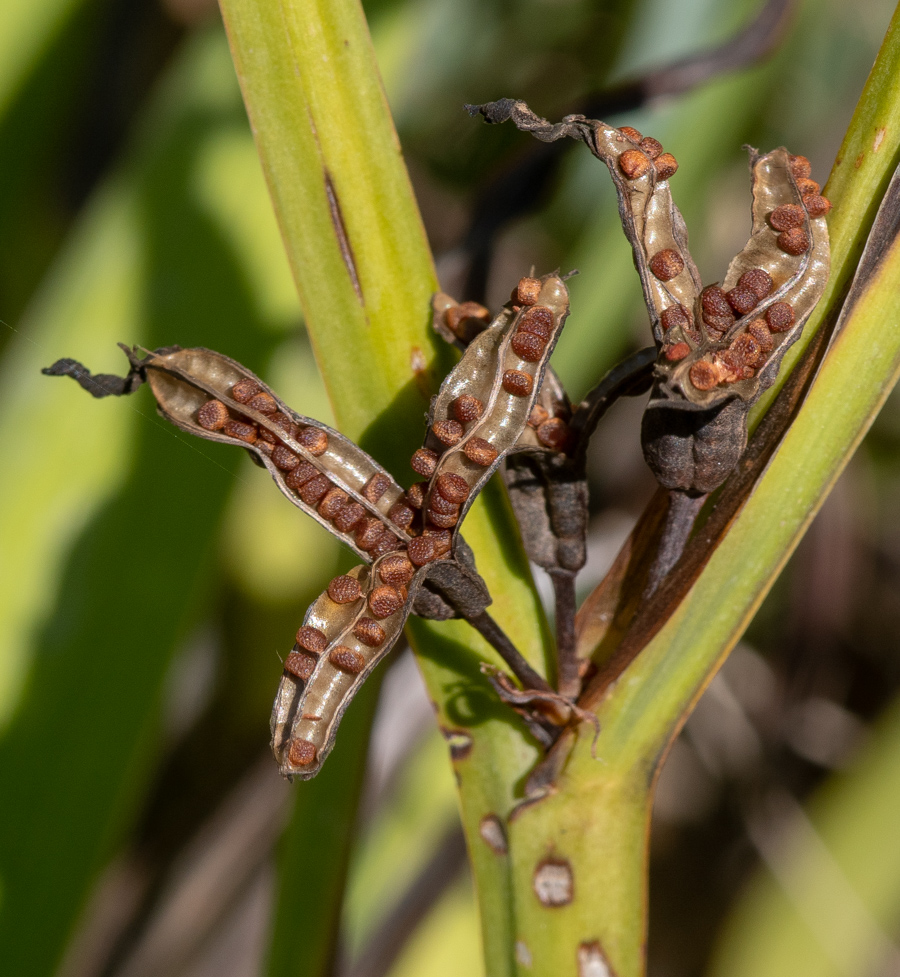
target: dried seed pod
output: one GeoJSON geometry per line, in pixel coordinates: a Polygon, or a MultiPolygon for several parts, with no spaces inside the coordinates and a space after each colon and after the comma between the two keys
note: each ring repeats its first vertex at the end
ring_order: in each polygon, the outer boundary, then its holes
{"type": "Polygon", "coordinates": [[[362,592],[359,582],[356,578],[348,575],[341,575],[332,579],[328,586],[327,591],[329,598],[336,603],[341,604],[346,604],[357,600],[361,597],[362,592]]]}
{"type": "Polygon", "coordinates": [[[618,166],[627,179],[632,180],[636,180],[644,176],[651,167],[651,161],[644,153],[638,150],[627,150],[618,157],[618,166]]]}
{"type": "Polygon", "coordinates": [[[242,404],[246,403],[263,388],[261,384],[256,378],[246,378],[237,382],[231,387],[230,394],[232,399],[242,404]]]}
{"type": "Polygon", "coordinates": [[[360,598],[348,603],[335,603],[328,593],[321,595],[308,610],[301,632],[321,635],[312,673],[305,680],[286,670],[282,676],[272,714],[272,747],[283,774],[308,779],[316,774],[332,749],[339,724],[346,708],[370,672],[389,652],[399,638],[427,571],[421,570],[411,579],[405,597],[396,589],[379,585],[382,563],[395,560],[392,554],[369,567],[356,567],[340,580],[351,580],[360,598]],[[385,610],[389,599],[394,611],[377,623],[367,606],[377,591],[385,592],[374,599],[378,607],[385,610]]]}
{"type": "Polygon", "coordinates": [[[474,437],[467,440],[463,447],[463,451],[467,458],[475,464],[484,467],[492,465],[497,459],[498,455],[498,451],[487,441],[482,438],[474,437]]]}
{"type": "Polygon", "coordinates": [[[199,409],[197,413],[197,421],[200,426],[206,430],[213,431],[221,430],[225,425],[229,418],[228,408],[220,400],[212,399],[203,404],[199,409]]]}
{"type": "Polygon", "coordinates": [[[513,300],[515,304],[527,306],[533,306],[537,300],[541,288],[541,284],[540,280],[529,277],[523,277],[518,283],[513,294],[513,300]]]}
{"type": "MultiPolygon", "coordinates": [[[[464,394],[451,401],[450,409],[455,419],[461,423],[465,424],[476,420],[481,417],[484,411],[484,403],[476,397],[464,394]]],[[[437,459],[435,456],[435,464],[437,459]]]]}
{"type": "Polygon", "coordinates": [[[441,444],[447,446],[454,446],[460,441],[464,433],[462,425],[458,421],[451,419],[446,420],[438,420],[433,423],[431,428],[434,435],[441,444]]]}
{"type": "Polygon", "coordinates": [[[670,153],[663,153],[654,160],[654,167],[658,181],[666,181],[678,171],[678,163],[675,157],[670,153]]]}
{"type": "Polygon", "coordinates": [[[258,434],[257,429],[255,424],[236,419],[229,419],[223,426],[222,430],[224,434],[233,439],[252,445],[257,441],[258,434]]]}

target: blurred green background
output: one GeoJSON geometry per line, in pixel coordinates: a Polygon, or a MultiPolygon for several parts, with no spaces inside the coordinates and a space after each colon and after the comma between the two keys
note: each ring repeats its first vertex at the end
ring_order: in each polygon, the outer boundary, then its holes
{"type": "MultiPolygon", "coordinates": [[[[212,346],[257,370],[297,411],[329,421],[329,408],[309,347],[216,10],[210,0],[7,0],[0,8],[0,422],[9,457],[0,474],[0,973],[21,977],[241,977],[259,974],[449,977],[480,974],[478,920],[459,848],[452,776],[412,659],[396,653],[377,702],[375,684],[351,709],[327,772],[310,784],[284,785],[267,753],[269,709],[285,654],[307,605],[348,558],[321,528],[300,516],[247,460],[216,444],[194,443],[159,420],[145,391],[126,401],[94,401],[70,382],[43,378],[39,368],[68,355],[101,372],[125,368],[115,342],[212,346]],[[269,947],[272,919],[296,919],[296,941],[269,947]],[[300,879],[304,894],[277,882],[277,860],[300,879]]],[[[892,398],[749,631],[676,743],[660,781],[652,843],[649,964],[651,977],[865,976],[900,972],[900,834],[895,827],[900,781],[900,399],[892,398]]],[[[617,357],[649,341],[640,293],[605,172],[582,147],[559,147],[543,179],[521,182],[512,220],[498,220],[489,255],[478,225],[535,158],[535,145],[509,127],[484,128],[461,105],[515,95],[554,120],[614,86],[723,42],[750,24],[763,5],[742,0],[372,0],[366,7],[383,77],[445,289],[496,306],[525,270],[574,269],[571,318],[554,362],[573,396],[580,396],[617,357]]],[[[606,119],[657,136],[682,166],[672,184],[705,282],[715,282],[748,233],[746,144],[806,154],[823,182],[892,13],[889,0],[811,0],[788,8],[773,55],[733,72],[731,62],[697,88],[606,119]]],[[[591,555],[581,589],[597,582],[654,487],[637,442],[641,404],[621,403],[604,422],[593,445],[591,555]]]]}

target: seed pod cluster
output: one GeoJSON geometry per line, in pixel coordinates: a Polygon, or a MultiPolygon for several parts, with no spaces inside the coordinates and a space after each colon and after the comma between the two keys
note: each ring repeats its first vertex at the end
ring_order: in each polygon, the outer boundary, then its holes
{"type": "Polygon", "coordinates": [[[307,780],[316,775],[332,748],[342,715],[368,674],[383,659],[399,638],[427,570],[417,570],[406,556],[398,553],[379,558],[371,567],[360,566],[331,581],[325,592],[309,608],[293,649],[286,659],[271,718],[272,748],[283,775],[307,780]]]}
{"type": "MultiPolygon", "coordinates": [[[[568,313],[568,292],[562,280],[554,274],[539,279],[525,278],[518,283],[511,300],[489,327],[470,342],[458,366],[448,375],[432,405],[425,447],[416,452],[411,462],[415,471],[429,481],[421,502],[426,529],[454,531],[472,501],[506,454],[515,449],[533,414],[547,363],[568,313]]],[[[542,422],[544,435],[550,443],[564,439],[567,428],[563,419],[551,418],[545,408],[538,409],[541,421],[534,429],[536,441],[540,436],[542,422]]]]}
{"type": "Polygon", "coordinates": [[[152,353],[141,364],[163,416],[187,432],[209,439],[245,447],[267,468],[281,491],[291,502],[317,520],[368,561],[401,547],[409,538],[402,488],[371,457],[332,428],[292,411],[264,383],[234,360],[208,349],[196,348],[152,353]]]}

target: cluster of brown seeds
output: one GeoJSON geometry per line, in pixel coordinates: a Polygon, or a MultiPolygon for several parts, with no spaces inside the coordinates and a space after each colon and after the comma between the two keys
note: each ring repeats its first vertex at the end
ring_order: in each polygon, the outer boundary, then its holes
{"type": "Polygon", "coordinates": [[[811,179],[811,168],[808,158],[801,156],[789,156],[790,168],[802,200],[802,205],[792,204],[783,205],[776,208],[768,215],[768,222],[773,231],[777,233],[776,242],[778,247],[787,254],[798,256],[807,252],[812,244],[806,229],[807,217],[816,218],[824,216],[831,210],[831,202],[821,195],[819,184],[811,179]]]}
{"type": "Polygon", "coordinates": [[[573,445],[573,434],[568,423],[569,415],[560,406],[555,415],[551,415],[546,408],[537,403],[532,410],[527,423],[535,432],[540,443],[546,447],[556,451],[565,452],[573,445]]]}
{"type": "Polygon", "coordinates": [[[630,180],[638,179],[646,174],[652,166],[655,170],[657,180],[667,180],[678,170],[678,163],[672,154],[664,152],[662,144],[652,137],[646,137],[633,127],[620,127],[619,132],[638,148],[625,150],[618,158],[618,166],[625,177],[630,180]]]}

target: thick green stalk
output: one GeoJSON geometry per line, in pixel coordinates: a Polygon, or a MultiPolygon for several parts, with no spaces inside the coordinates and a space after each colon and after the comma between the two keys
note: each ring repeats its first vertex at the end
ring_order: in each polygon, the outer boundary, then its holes
{"type": "MultiPolygon", "coordinates": [[[[439,345],[430,328],[429,298],[438,285],[375,63],[364,17],[357,1],[222,0],[222,8],[241,85],[316,353],[333,405],[338,426],[405,480],[409,455],[423,441],[423,413],[452,359],[448,349],[439,345]]],[[[499,704],[480,672],[479,662],[497,660],[486,644],[465,625],[416,622],[410,630],[443,729],[459,733],[456,752],[464,822],[472,851],[490,974],[512,973],[508,866],[479,838],[479,823],[490,812],[503,818],[512,805],[514,791],[537,755],[512,713],[499,704]]],[[[495,488],[477,502],[466,522],[466,535],[496,603],[492,611],[526,656],[540,664],[548,645],[546,625],[506,502],[495,488]]],[[[275,943],[296,938],[286,925],[276,930],[275,943]]]]}

